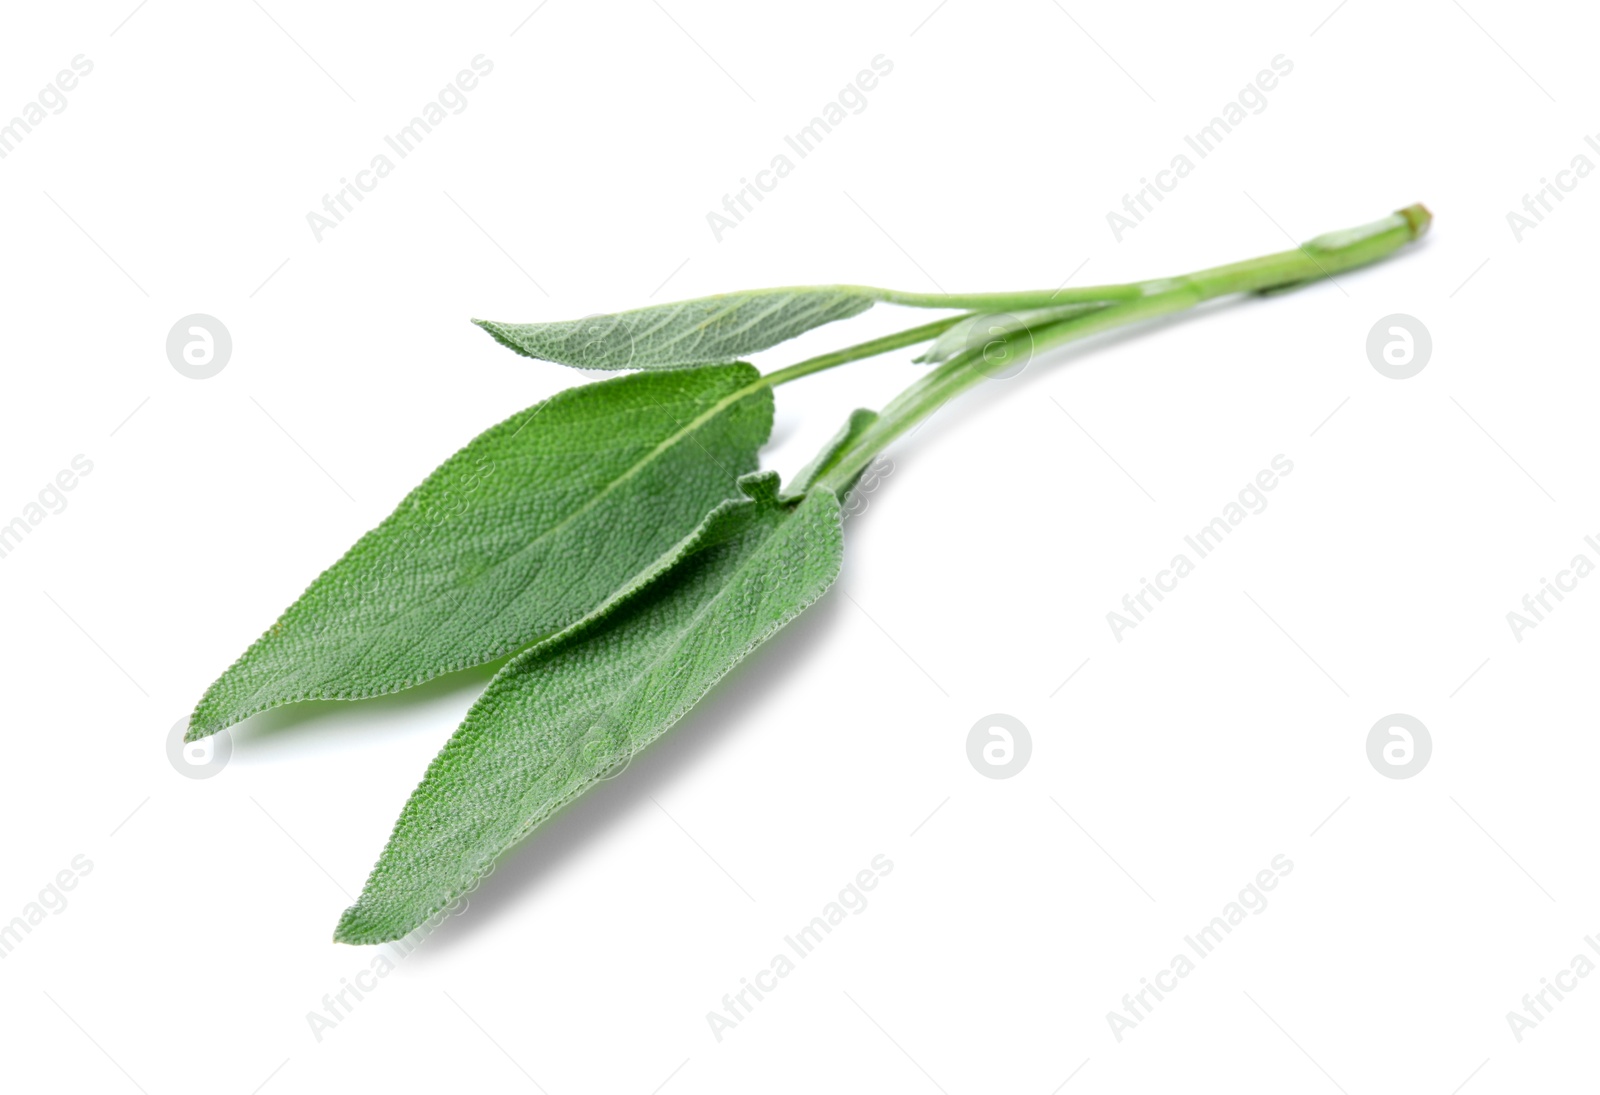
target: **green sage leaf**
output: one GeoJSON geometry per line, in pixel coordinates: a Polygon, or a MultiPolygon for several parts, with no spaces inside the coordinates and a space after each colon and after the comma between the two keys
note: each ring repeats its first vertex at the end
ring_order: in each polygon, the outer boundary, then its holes
{"type": "Polygon", "coordinates": [[[522,355],[579,368],[605,370],[678,368],[698,364],[731,362],[795,337],[816,327],[860,314],[880,299],[878,291],[854,286],[819,286],[760,290],[719,295],[577,320],[524,324],[473,320],[498,341],[522,355]]]}
{"type": "Polygon", "coordinates": [[[577,622],[690,532],[717,503],[737,495],[737,478],[753,470],[772,424],[772,394],[751,365],[731,364],[657,374],[639,374],[568,389],[486,431],[443,464],[327,571],[207,690],[191,717],[188,740],[196,740],[273,706],[309,699],[355,699],[397,691],[442,674],[499,659],[577,622]]]}
{"type": "Polygon", "coordinates": [[[720,679],[750,652],[825,592],[838,573],[843,552],[839,502],[831,492],[816,489],[796,503],[779,498],[774,472],[743,479],[746,498],[718,506],[692,535],[587,620],[512,659],[500,670],[411,796],[360,897],[342,916],[334,939],[348,943],[375,943],[402,937],[476,883],[498,856],[555,812],[670,728],[720,679]]]}

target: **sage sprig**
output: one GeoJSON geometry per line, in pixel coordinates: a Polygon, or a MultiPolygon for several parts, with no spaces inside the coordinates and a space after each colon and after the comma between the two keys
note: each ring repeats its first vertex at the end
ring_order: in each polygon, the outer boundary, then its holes
{"type": "Polygon", "coordinates": [[[1426,232],[1432,216],[1418,204],[1367,225],[1321,236],[1298,248],[1176,277],[1068,290],[967,294],[918,294],[858,286],[821,286],[734,293],[574,321],[517,324],[477,321],[497,340],[522,354],[578,368],[638,372],[569,389],[488,429],[447,460],[327,571],[205,692],[190,719],[188,738],[199,739],[273,706],[308,699],[355,699],[403,689],[444,673],[510,656],[430,766],[404,809],[361,895],[338,922],[336,941],[371,944],[402,937],[471,888],[507,849],[682,718],[719,679],[832,585],[842,561],[841,503],[873,458],[943,404],[1013,362],[1022,348],[1034,353],[1231,294],[1270,292],[1319,280],[1386,257],[1426,232]],[[879,411],[860,410],[784,490],[775,473],[755,471],[772,423],[773,388],[826,369],[924,343],[928,371],[879,411]],[[880,304],[956,310],[956,314],[762,374],[737,359],[880,304]]]}

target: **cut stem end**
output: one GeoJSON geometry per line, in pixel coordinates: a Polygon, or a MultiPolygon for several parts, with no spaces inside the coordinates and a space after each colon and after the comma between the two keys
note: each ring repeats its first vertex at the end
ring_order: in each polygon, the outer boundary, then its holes
{"type": "Polygon", "coordinates": [[[1400,216],[1404,217],[1410,227],[1412,240],[1416,240],[1428,232],[1434,215],[1422,203],[1417,203],[1396,211],[1400,216]]]}

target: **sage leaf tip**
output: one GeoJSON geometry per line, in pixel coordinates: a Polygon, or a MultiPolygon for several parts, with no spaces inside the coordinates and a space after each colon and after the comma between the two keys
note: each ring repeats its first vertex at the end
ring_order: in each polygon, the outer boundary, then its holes
{"type": "Polygon", "coordinates": [[[522,356],[535,356],[528,353],[507,331],[508,325],[495,321],[473,318],[471,322],[482,329],[492,337],[495,341],[522,356]]]}
{"type": "Polygon", "coordinates": [[[389,930],[369,916],[369,911],[358,902],[343,911],[333,935],[333,943],[359,946],[380,944],[400,938],[405,933],[389,930]]]}

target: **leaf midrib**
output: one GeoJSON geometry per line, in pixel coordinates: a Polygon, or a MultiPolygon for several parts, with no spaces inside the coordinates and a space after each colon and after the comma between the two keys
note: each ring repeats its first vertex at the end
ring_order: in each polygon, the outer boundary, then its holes
{"type": "MultiPolygon", "coordinates": [[[[696,345],[713,325],[749,305],[752,294],[727,294],[729,303],[692,326],[668,338],[653,348],[667,348],[682,344],[694,337],[696,345]]],[[[734,330],[731,334],[743,334],[785,307],[787,302],[780,296],[774,295],[774,303],[734,330]]],[[[657,323],[636,333],[635,338],[652,338],[660,331],[672,325],[674,316],[669,312],[662,315],[657,323]]],[[[846,287],[824,287],[835,294],[835,299],[857,295],[846,291],[846,287]]],[[[824,295],[819,291],[809,310],[812,314],[823,309],[819,306],[824,295]]],[[[775,294],[794,291],[790,290],[769,290],[775,294]]]]}
{"type": "MultiPolygon", "coordinates": [[[[570,526],[616,490],[639,474],[662,454],[691,435],[724,410],[765,387],[765,378],[759,378],[727,395],[665,439],[562,520],[509,554],[460,583],[429,593],[424,601],[407,607],[405,612],[375,626],[364,629],[362,636],[370,639],[362,656],[373,649],[377,639],[415,616],[418,611],[435,603],[446,594],[476,585],[552,536],[570,526]]],[[[248,710],[245,718],[266,708],[256,706],[260,696],[274,684],[275,679],[252,691],[245,705],[248,710]]],[[[516,649],[524,649],[559,633],[564,627],[529,640],[516,649]]],[[[418,684],[453,670],[446,668],[411,683],[418,684]]],[[[444,622],[441,618],[425,638],[430,638],[444,622]]],[[[501,650],[494,657],[502,656],[511,651],[501,650]]],[[[665,409],[665,404],[656,403],[657,408],[665,409]]]]}

